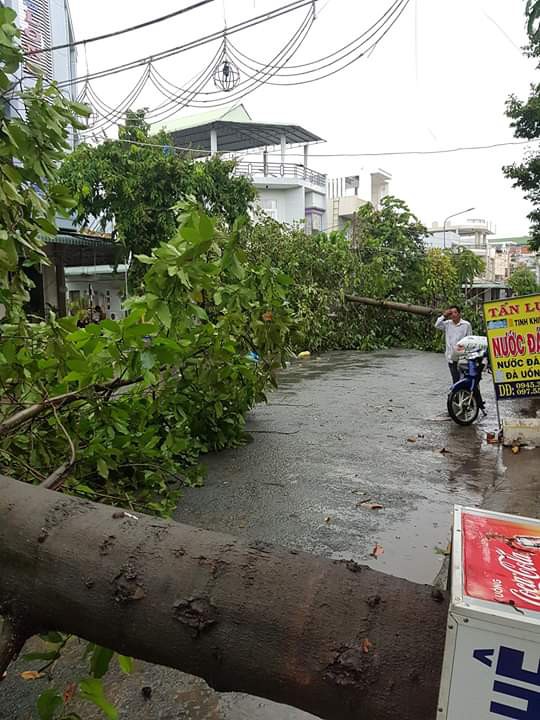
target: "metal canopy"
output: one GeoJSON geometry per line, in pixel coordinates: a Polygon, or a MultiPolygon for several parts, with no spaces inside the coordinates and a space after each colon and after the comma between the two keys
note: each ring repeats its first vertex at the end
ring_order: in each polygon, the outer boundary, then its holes
{"type": "Polygon", "coordinates": [[[217,151],[222,152],[233,152],[270,146],[280,145],[283,137],[287,144],[307,144],[322,141],[320,137],[296,125],[273,124],[253,122],[239,122],[224,120],[218,120],[193,127],[185,128],[170,132],[175,146],[185,148],[190,148],[211,152],[211,131],[215,131],[217,136],[217,151]]]}
{"type": "Polygon", "coordinates": [[[80,233],[64,233],[57,234],[54,238],[46,237],[46,252],[56,265],[61,265],[68,267],[87,265],[115,265],[125,256],[126,252],[122,246],[108,238],[80,233]]]}

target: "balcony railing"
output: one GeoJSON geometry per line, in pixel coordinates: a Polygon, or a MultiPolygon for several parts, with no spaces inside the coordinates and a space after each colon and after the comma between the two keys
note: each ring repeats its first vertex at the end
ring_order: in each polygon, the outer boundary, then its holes
{"type": "Polygon", "coordinates": [[[272,177],[276,178],[283,177],[288,177],[297,178],[321,187],[326,188],[326,175],[312,170],[301,164],[285,163],[243,162],[237,164],[235,170],[236,174],[245,175],[254,178],[255,176],[272,177]]]}

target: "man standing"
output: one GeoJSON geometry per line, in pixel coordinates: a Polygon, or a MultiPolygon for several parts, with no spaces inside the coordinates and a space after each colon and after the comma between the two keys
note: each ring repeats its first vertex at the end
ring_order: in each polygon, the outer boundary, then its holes
{"type": "Polygon", "coordinates": [[[458,381],[460,377],[457,362],[452,360],[454,347],[460,340],[469,335],[472,335],[472,328],[470,323],[461,317],[461,309],[454,305],[450,307],[436,320],[435,327],[445,333],[446,347],[445,354],[449,367],[453,382],[454,383],[458,381]]]}

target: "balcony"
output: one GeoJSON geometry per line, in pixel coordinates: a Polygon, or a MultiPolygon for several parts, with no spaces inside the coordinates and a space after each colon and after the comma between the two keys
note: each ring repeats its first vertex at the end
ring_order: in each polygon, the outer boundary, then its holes
{"type": "Polygon", "coordinates": [[[326,175],[312,170],[301,164],[286,163],[258,162],[241,162],[236,165],[235,170],[236,174],[247,176],[253,180],[257,177],[286,178],[295,178],[317,186],[326,189],[326,175]]]}

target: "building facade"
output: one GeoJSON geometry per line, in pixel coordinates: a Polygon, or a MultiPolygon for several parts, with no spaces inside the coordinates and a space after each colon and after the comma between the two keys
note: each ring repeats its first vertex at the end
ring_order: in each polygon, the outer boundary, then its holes
{"type": "Polygon", "coordinates": [[[322,142],[319,136],[297,125],[259,122],[253,120],[243,105],[239,104],[228,108],[176,119],[156,126],[156,130],[163,129],[171,135],[175,146],[193,150],[195,157],[207,157],[219,153],[226,158],[231,157],[237,160],[235,172],[249,177],[258,192],[258,207],[279,222],[290,224],[302,223],[308,232],[320,231],[325,228],[327,203],[326,190],[326,175],[313,169],[309,161],[309,149],[312,144],[322,142]],[[304,162],[296,162],[298,147],[304,162]]]}
{"type": "Polygon", "coordinates": [[[369,187],[366,186],[366,179],[359,175],[328,179],[327,185],[327,224],[324,230],[328,232],[336,230],[343,230],[350,226],[355,214],[361,207],[369,202],[377,209],[379,209],[383,198],[389,194],[389,187],[392,175],[380,169],[375,172],[370,173],[369,187]]]}
{"type": "Polygon", "coordinates": [[[66,45],[74,42],[74,33],[68,0],[5,0],[4,4],[17,12],[17,22],[21,30],[21,43],[23,51],[35,53],[24,63],[20,78],[27,87],[34,82],[36,68],[41,72],[46,82],[68,83],[62,86],[62,91],[74,100],[76,95],[76,86],[72,84],[76,77],[77,67],[76,48],[68,47],[50,50],[53,46],[66,45]]]}

